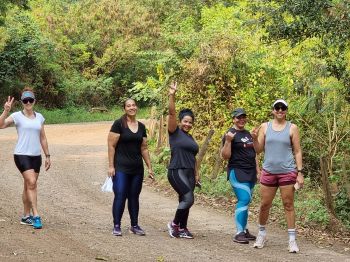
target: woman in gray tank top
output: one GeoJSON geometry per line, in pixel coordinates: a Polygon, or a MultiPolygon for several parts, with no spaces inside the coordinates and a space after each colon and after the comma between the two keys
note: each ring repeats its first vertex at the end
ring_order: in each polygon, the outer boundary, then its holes
{"type": "Polygon", "coordinates": [[[270,209],[278,188],[280,189],[281,196],[284,207],[288,230],[289,240],[289,253],[295,253],[300,252],[296,242],[294,199],[294,195],[295,189],[303,186],[304,180],[302,170],[302,153],[300,143],[300,137],[298,127],[290,122],[286,120],[288,105],[286,101],[280,99],[273,102],[273,120],[262,124],[259,128],[255,128],[252,132],[254,147],[257,153],[264,152],[264,158],[260,180],[261,186],[261,202],[259,216],[259,232],[254,247],[257,248],[263,248],[266,241],[266,232],[265,228],[268,218],[270,209]]]}

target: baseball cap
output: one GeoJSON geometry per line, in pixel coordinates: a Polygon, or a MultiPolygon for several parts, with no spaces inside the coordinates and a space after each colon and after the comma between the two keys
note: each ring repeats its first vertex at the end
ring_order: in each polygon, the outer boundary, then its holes
{"type": "Polygon", "coordinates": [[[237,117],[243,115],[247,115],[244,109],[242,108],[237,108],[233,110],[231,114],[232,117],[237,117]]]}
{"type": "Polygon", "coordinates": [[[30,98],[35,99],[34,93],[30,91],[25,91],[22,93],[21,100],[27,99],[25,98],[30,98]]]}
{"type": "Polygon", "coordinates": [[[288,107],[288,103],[284,100],[283,99],[279,99],[275,101],[272,106],[273,108],[276,104],[280,103],[286,106],[287,107],[288,107]]]}

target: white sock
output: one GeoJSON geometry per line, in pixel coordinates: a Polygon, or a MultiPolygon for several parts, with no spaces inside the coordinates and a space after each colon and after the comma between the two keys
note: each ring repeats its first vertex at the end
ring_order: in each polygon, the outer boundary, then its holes
{"type": "Polygon", "coordinates": [[[295,241],[296,239],[296,229],[295,228],[293,229],[288,229],[289,241],[295,241]]]}
{"type": "Polygon", "coordinates": [[[258,226],[259,230],[258,234],[261,235],[266,236],[266,232],[265,225],[261,225],[259,224],[258,226]]]}

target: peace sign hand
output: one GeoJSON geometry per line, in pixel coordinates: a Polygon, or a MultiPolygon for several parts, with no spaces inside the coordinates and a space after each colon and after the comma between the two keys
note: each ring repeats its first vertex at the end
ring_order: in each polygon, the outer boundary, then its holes
{"type": "Polygon", "coordinates": [[[258,134],[261,127],[261,126],[257,127],[254,127],[251,132],[251,135],[254,141],[255,140],[258,138],[258,134]]]}
{"type": "Polygon", "coordinates": [[[9,95],[8,98],[4,105],[4,111],[8,112],[7,113],[11,111],[12,105],[14,101],[14,97],[11,98],[9,95]]]}
{"type": "Polygon", "coordinates": [[[170,86],[169,91],[169,95],[174,95],[176,93],[177,89],[177,82],[175,81],[173,81],[170,86]]]}

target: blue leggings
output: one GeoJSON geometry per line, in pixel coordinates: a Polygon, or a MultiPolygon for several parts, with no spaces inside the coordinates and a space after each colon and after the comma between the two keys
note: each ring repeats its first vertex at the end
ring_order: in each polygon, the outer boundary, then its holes
{"type": "Polygon", "coordinates": [[[248,215],[248,206],[251,201],[252,197],[253,190],[255,183],[251,182],[240,182],[236,179],[236,175],[235,174],[234,169],[231,169],[229,175],[229,180],[233,189],[234,192],[238,200],[237,205],[236,203],[235,218],[235,222],[237,230],[237,233],[245,231],[247,223],[248,215]]]}
{"type": "Polygon", "coordinates": [[[139,201],[139,196],[141,192],[143,179],[143,172],[136,174],[125,174],[121,172],[117,172],[113,179],[113,190],[115,195],[113,205],[113,213],[114,225],[120,225],[122,216],[124,211],[126,199],[128,199],[128,208],[131,222],[131,226],[135,226],[138,225],[139,201]]]}

